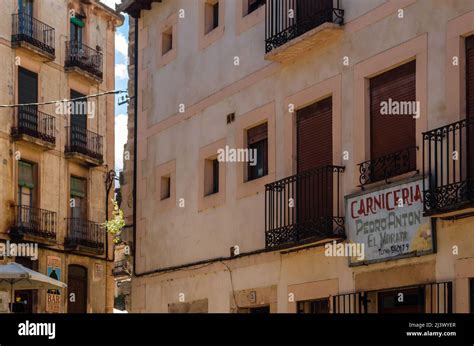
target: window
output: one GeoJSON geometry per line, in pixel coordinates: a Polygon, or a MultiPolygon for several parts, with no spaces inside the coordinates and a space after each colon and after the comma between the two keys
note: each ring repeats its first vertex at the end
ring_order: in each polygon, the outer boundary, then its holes
{"type": "Polygon", "coordinates": [[[243,1],[247,1],[247,13],[245,14],[249,14],[253,12],[262,6],[265,5],[266,0],[245,0],[243,1]]]}
{"type": "Polygon", "coordinates": [[[87,183],[86,179],[74,177],[70,177],[70,212],[71,218],[75,218],[86,219],[87,210],[86,205],[86,199],[87,183]]]}
{"type": "Polygon", "coordinates": [[[416,61],[412,61],[370,79],[370,159],[373,160],[389,156],[394,158],[385,160],[387,163],[373,168],[371,179],[372,182],[383,180],[398,175],[412,171],[416,169],[416,111],[419,105],[416,99],[416,61]],[[393,164],[398,156],[405,153],[409,157],[399,166],[393,164]]]}
{"type": "Polygon", "coordinates": [[[162,176],[161,179],[161,190],[160,195],[161,200],[164,200],[170,198],[171,184],[171,179],[169,175],[167,176],[162,176]]]}
{"type": "Polygon", "coordinates": [[[206,159],[204,167],[205,170],[204,175],[204,190],[205,196],[211,195],[219,192],[219,162],[216,158],[214,159],[206,159]]]}
{"type": "Polygon", "coordinates": [[[162,32],[162,56],[173,49],[173,28],[171,27],[162,32]]]}
{"type": "Polygon", "coordinates": [[[237,313],[241,313],[260,314],[265,314],[270,313],[270,307],[268,306],[261,306],[257,307],[241,308],[240,307],[237,311],[237,313]]]}
{"type": "Polygon", "coordinates": [[[18,174],[18,205],[32,207],[34,206],[35,192],[35,186],[36,188],[35,179],[35,174],[34,165],[28,162],[23,161],[19,161],[18,164],[19,173],[18,174]]]}
{"type": "Polygon", "coordinates": [[[77,15],[75,16],[70,18],[70,38],[71,42],[76,42],[78,46],[72,48],[79,48],[82,43],[83,39],[83,29],[85,25],[84,21],[82,16],[77,15]]]}
{"type": "Polygon", "coordinates": [[[313,300],[301,301],[297,302],[297,312],[300,313],[312,313],[314,314],[319,313],[323,314],[324,313],[329,313],[329,300],[327,299],[315,299],[317,300],[313,300]]]}
{"type": "Polygon", "coordinates": [[[215,1],[206,1],[205,6],[205,34],[209,33],[210,32],[219,26],[219,1],[213,0],[215,1]]]}
{"type": "Polygon", "coordinates": [[[473,35],[466,38],[466,85],[467,115],[468,118],[474,118],[474,35],[473,35]]]}
{"type": "Polygon", "coordinates": [[[256,179],[264,176],[268,174],[268,140],[267,123],[265,123],[247,130],[247,139],[249,154],[249,159],[253,158],[254,161],[249,160],[248,165],[248,181],[256,179]]]}
{"type": "Polygon", "coordinates": [[[471,278],[469,281],[470,303],[470,313],[474,313],[474,278],[471,278]]]}

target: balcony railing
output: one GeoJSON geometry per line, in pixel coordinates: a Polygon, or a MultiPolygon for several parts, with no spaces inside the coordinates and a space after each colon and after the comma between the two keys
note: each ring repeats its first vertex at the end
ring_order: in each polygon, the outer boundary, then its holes
{"type": "MultiPolygon", "coordinates": [[[[341,294],[332,296],[332,312],[338,314],[342,313],[359,314],[367,313],[370,311],[384,313],[375,306],[369,308],[369,304],[373,305],[379,300],[377,294],[388,291],[402,292],[408,289],[419,289],[419,299],[415,307],[421,313],[444,314],[453,312],[453,285],[450,280],[445,282],[436,282],[417,285],[393,288],[382,290],[378,290],[358,292],[341,294]]],[[[394,307],[402,308],[398,312],[402,312],[404,307],[408,306],[409,300],[405,301],[399,301],[393,302],[394,307]]],[[[398,294],[394,296],[398,298],[398,294]]]]}
{"type": "Polygon", "coordinates": [[[345,167],[333,166],[326,166],[300,173],[266,185],[265,198],[265,236],[267,248],[288,246],[321,240],[327,238],[337,238],[344,237],[344,219],[340,210],[340,176],[345,167]]]}
{"type": "Polygon", "coordinates": [[[37,106],[21,106],[16,109],[14,128],[12,126],[12,135],[17,136],[22,135],[26,135],[54,144],[56,140],[55,133],[55,117],[51,115],[42,112],[38,110],[37,106]]]}
{"type": "Polygon", "coordinates": [[[70,126],[66,128],[67,139],[65,151],[67,153],[78,153],[86,156],[95,160],[102,161],[103,159],[103,137],[80,126],[70,126]]]}
{"type": "Polygon", "coordinates": [[[460,121],[423,133],[423,174],[428,177],[428,181],[424,185],[424,209],[427,214],[432,214],[457,210],[474,202],[474,119],[465,119],[460,121]]]}
{"type": "Polygon", "coordinates": [[[57,216],[55,212],[50,211],[23,205],[18,205],[14,207],[14,221],[10,231],[10,235],[22,237],[25,234],[48,239],[56,239],[57,220],[57,216]]]}
{"type": "Polygon", "coordinates": [[[103,74],[103,58],[102,53],[94,49],[89,47],[81,42],[75,41],[66,41],[66,57],[65,66],[66,68],[77,67],[82,70],[102,80],[103,74]]]}
{"type": "Polygon", "coordinates": [[[130,265],[128,260],[121,260],[114,263],[113,275],[121,275],[125,274],[128,275],[130,274],[130,265]]]}
{"type": "Polygon", "coordinates": [[[79,218],[69,218],[67,221],[67,236],[65,239],[65,247],[70,248],[82,247],[90,249],[100,253],[104,253],[105,237],[105,230],[101,224],[83,219],[79,218]]]}
{"type": "Polygon", "coordinates": [[[12,41],[13,45],[25,42],[37,48],[50,55],[55,56],[55,29],[36,19],[27,13],[12,14],[12,41]]]}
{"type": "Polygon", "coordinates": [[[365,185],[381,181],[388,182],[388,179],[407,173],[414,171],[416,171],[416,156],[418,147],[409,147],[409,148],[396,152],[377,158],[369,160],[359,164],[359,178],[360,186],[364,187],[365,185]]]}
{"type": "Polygon", "coordinates": [[[290,41],[319,26],[325,23],[334,23],[340,25],[344,24],[344,11],[339,6],[339,0],[335,8],[332,0],[268,0],[266,6],[266,53],[285,44],[290,41]]]}

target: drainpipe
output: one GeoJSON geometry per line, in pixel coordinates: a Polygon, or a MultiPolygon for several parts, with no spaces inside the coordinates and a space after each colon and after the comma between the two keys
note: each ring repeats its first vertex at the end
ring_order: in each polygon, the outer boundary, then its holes
{"type": "Polygon", "coordinates": [[[134,145],[133,166],[133,189],[132,193],[133,203],[133,222],[133,262],[132,275],[136,275],[136,251],[137,237],[136,233],[137,223],[137,165],[138,158],[137,156],[138,148],[138,138],[137,140],[138,132],[138,36],[139,38],[138,32],[139,28],[138,27],[139,13],[134,19],[135,23],[134,42],[135,45],[134,50],[134,108],[134,128],[133,141],[134,145]]]}

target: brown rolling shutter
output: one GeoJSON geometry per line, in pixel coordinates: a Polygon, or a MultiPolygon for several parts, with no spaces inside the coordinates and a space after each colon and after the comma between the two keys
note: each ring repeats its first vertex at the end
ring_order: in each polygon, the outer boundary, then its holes
{"type": "Polygon", "coordinates": [[[382,107],[381,106],[382,102],[389,102],[389,99],[400,102],[405,101],[416,101],[416,60],[408,63],[384,73],[370,80],[370,102],[371,160],[412,147],[416,146],[416,119],[412,118],[414,114],[405,115],[385,114],[381,114],[382,107]]]}
{"type": "Polygon", "coordinates": [[[298,172],[302,172],[314,168],[333,164],[332,163],[332,98],[330,97],[297,111],[297,168],[298,172]]]}
{"type": "MultiPolygon", "coordinates": [[[[474,35],[470,36],[465,39],[466,50],[466,117],[469,119],[474,119],[474,35]]],[[[474,130],[474,126],[471,120],[467,128],[467,146],[468,150],[467,155],[467,164],[469,179],[473,179],[474,175],[474,162],[473,158],[474,154],[474,137],[472,133],[474,130]]]]}
{"type": "Polygon", "coordinates": [[[249,129],[247,133],[248,144],[250,145],[267,138],[267,122],[249,129]]]}
{"type": "MultiPolygon", "coordinates": [[[[303,229],[323,230],[328,217],[332,217],[333,211],[333,177],[331,171],[327,169],[318,169],[314,172],[308,174],[304,173],[316,168],[332,165],[332,98],[330,97],[297,111],[297,170],[299,174],[297,181],[297,221],[303,229]]],[[[304,237],[304,233],[299,235],[304,237]]]]}
{"type": "Polygon", "coordinates": [[[474,118],[474,35],[473,35],[466,38],[466,85],[467,117],[470,118],[474,118]]]}

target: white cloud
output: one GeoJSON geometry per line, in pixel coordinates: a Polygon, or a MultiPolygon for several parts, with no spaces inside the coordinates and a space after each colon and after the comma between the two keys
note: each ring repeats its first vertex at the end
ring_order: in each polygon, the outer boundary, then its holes
{"type": "Polygon", "coordinates": [[[121,32],[116,32],[115,37],[115,48],[117,52],[118,52],[126,58],[128,59],[128,41],[124,34],[120,33],[121,32]]]}
{"type": "Polygon", "coordinates": [[[126,144],[128,135],[128,127],[127,129],[128,115],[126,114],[120,114],[115,116],[115,166],[116,170],[123,170],[123,157],[124,145],[126,144]]]}
{"type": "Polygon", "coordinates": [[[129,79],[128,78],[128,70],[127,65],[123,64],[116,64],[115,67],[115,78],[121,80],[129,79]]]}
{"type": "Polygon", "coordinates": [[[100,0],[100,1],[113,9],[115,9],[115,6],[117,2],[117,0],[100,0]]]}

